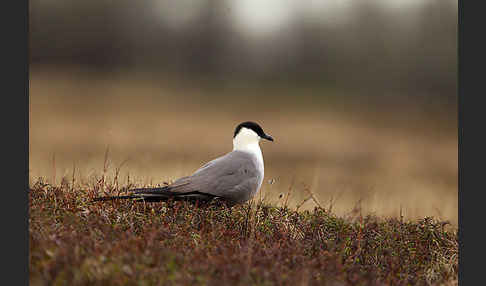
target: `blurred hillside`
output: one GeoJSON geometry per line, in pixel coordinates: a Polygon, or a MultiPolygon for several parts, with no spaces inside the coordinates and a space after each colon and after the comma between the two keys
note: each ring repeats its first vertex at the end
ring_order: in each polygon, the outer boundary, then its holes
{"type": "Polygon", "coordinates": [[[330,1],[260,1],[256,0],[236,1],[145,0],[136,2],[125,0],[116,1],[100,0],[94,1],[53,0],[49,1],[30,1],[31,63],[37,65],[79,65],[97,70],[112,70],[123,69],[134,71],[148,70],[162,72],[186,79],[214,79],[220,84],[237,81],[286,83],[292,85],[306,85],[312,83],[332,87],[359,90],[361,94],[381,94],[389,92],[408,94],[431,94],[455,97],[457,69],[457,1],[435,0],[414,1],[410,0],[379,0],[365,1],[351,0],[334,3],[330,1]]]}

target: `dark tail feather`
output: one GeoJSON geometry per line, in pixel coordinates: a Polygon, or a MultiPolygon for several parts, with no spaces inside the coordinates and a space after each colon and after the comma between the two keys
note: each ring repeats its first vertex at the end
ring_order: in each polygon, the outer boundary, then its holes
{"type": "Polygon", "coordinates": [[[170,189],[171,189],[170,186],[163,186],[165,187],[147,188],[141,188],[129,190],[134,194],[141,195],[153,195],[168,196],[172,196],[177,195],[177,193],[171,192],[170,189]]]}
{"type": "Polygon", "coordinates": [[[131,195],[103,197],[95,198],[94,201],[108,201],[122,199],[135,199],[142,200],[148,202],[155,202],[166,201],[170,199],[176,201],[184,200],[191,201],[209,201],[215,198],[215,196],[201,193],[196,191],[183,193],[171,192],[170,190],[170,186],[164,186],[166,187],[150,188],[143,188],[135,189],[131,190],[132,194],[131,195]]]}
{"type": "Polygon", "coordinates": [[[117,196],[99,197],[94,199],[93,201],[108,201],[124,199],[135,199],[147,201],[164,201],[168,199],[174,195],[174,194],[168,191],[168,187],[160,187],[158,188],[143,188],[129,190],[132,194],[131,195],[117,196]]]}

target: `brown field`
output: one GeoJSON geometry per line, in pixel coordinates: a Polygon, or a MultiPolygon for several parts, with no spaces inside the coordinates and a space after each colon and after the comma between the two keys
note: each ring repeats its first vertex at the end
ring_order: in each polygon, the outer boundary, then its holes
{"type": "MultiPolygon", "coordinates": [[[[290,87],[269,88],[232,85],[201,88],[199,84],[178,81],[168,78],[118,72],[109,76],[74,72],[37,70],[33,68],[31,73],[30,90],[29,166],[31,183],[43,176],[47,181],[59,183],[62,177],[72,179],[74,166],[75,182],[80,187],[100,177],[103,172],[104,156],[108,148],[108,175],[112,180],[116,169],[121,166],[120,182],[141,185],[158,184],[191,173],[205,162],[231,150],[232,131],[239,122],[249,120],[260,122],[266,131],[275,138],[275,142],[261,142],[265,163],[265,180],[260,194],[269,204],[282,205],[288,195],[289,207],[294,208],[309,196],[308,189],[312,192],[321,206],[339,215],[348,215],[355,206],[360,206],[363,214],[370,213],[380,216],[398,216],[401,210],[405,219],[415,219],[432,216],[457,224],[457,114],[453,107],[445,107],[432,100],[425,102],[419,98],[381,101],[372,98],[343,95],[333,90],[328,91],[290,87]],[[317,99],[310,95],[324,91],[330,96],[317,99]]],[[[313,209],[316,202],[308,199],[299,209],[313,209]]]]}

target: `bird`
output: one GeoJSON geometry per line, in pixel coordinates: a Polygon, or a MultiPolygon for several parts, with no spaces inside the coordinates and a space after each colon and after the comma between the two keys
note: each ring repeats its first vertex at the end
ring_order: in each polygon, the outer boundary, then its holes
{"type": "Polygon", "coordinates": [[[179,178],[171,184],[161,187],[143,188],[131,189],[130,195],[120,196],[98,197],[93,200],[100,201],[120,199],[137,199],[151,202],[156,201],[179,200],[202,201],[206,202],[218,199],[231,206],[244,203],[252,199],[260,191],[264,176],[264,166],[263,155],[259,145],[261,138],[270,141],[274,141],[273,137],[265,133],[260,125],[252,121],[248,121],[238,124],[234,130],[233,137],[233,150],[222,156],[208,162],[198,169],[191,175],[179,178]]]}

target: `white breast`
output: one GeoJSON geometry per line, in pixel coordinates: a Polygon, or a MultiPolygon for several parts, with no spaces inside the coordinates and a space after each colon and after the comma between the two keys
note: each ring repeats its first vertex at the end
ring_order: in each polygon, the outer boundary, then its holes
{"type": "Polygon", "coordinates": [[[256,194],[259,190],[262,184],[264,176],[264,165],[262,153],[259,144],[260,138],[252,129],[242,128],[238,134],[234,137],[233,142],[233,150],[236,150],[250,153],[254,158],[256,162],[257,170],[259,174],[258,183],[257,189],[253,192],[256,194]]]}
{"type": "Polygon", "coordinates": [[[255,189],[255,194],[258,192],[262,184],[264,176],[264,165],[263,156],[260,148],[258,143],[254,143],[256,144],[250,144],[244,145],[246,146],[242,148],[238,148],[239,151],[242,151],[250,153],[254,158],[256,163],[256,167],[259,174],[258,182],[258,186],[256,190],[255,189]]]}

